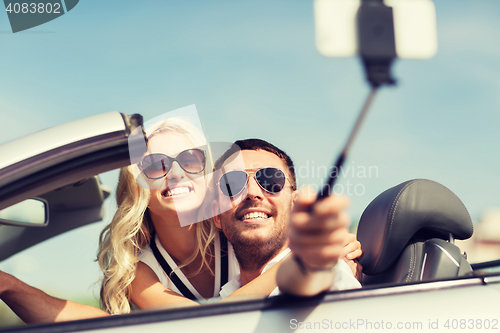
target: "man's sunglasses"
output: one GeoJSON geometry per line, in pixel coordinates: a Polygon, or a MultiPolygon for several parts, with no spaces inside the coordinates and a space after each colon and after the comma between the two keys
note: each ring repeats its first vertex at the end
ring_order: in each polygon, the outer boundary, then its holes
{"type": "MultiPolygon", "coordinates": [[[[266,191],[274,194],[278,193],[284,189],[287,178],[282,170],[276,168],[269,167],[255,170],[254,178],[261,188],[266,191]]],[[[230,171],[222,175],[218,184],[220,190],[226,197],[234,197],[240,194],[244,189],[247,184],[250,175],[245,171],[241,170],[233,170],[235,171],[230,171]]],[[[294,187],[292,184],[292,188],[294,191],[294,187]]]]}
{"type": "Polygon", "coordinates": [[[178,162],[179,166],[186,172],[190,174],[196,174],[202,172],[205,168],[206,159],[204,151],[200,149],[189,149],[179,153],[176,158],[171,157],[164,154],[158,153],[151,154],[144,157],[139,164],[145,176],[150,179],[159,179],[166,176],[172,167],[173,162],[178,162]]]}

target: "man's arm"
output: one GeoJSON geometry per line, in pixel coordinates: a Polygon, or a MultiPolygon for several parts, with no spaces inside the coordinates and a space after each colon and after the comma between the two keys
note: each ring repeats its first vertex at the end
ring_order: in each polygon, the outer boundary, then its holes
{"type": "MultiPolygon", "coordinates": [[[[132,302],[141,309],[161,307],[172,305],[179,306],[196,306],[200,303],[191,300],[163,286],[155,274],[146,264],[139,262],[137,266],[137,270],[136,277],[132,283],[132,302]]],[[[276,282],[276,273],[280,264],[279,263],[258,277],[227,296],[224,300],[233,299],[248,296],[261,296],[266,297],[277,287],[276,282]]]]}
{"type": "Polygon", "coordinates": [[[277,273],[277,283],[281,291],[301,296],[311,296],[330,289],[335,277],[335,267],[342,254],[344,246],[348,241],[348,235],[346,227],[350,222],[349,217],[345,211],[349,205],[349,201],[346,197],[338,196],[330,196],[315,204],[316,194],[312,189],[307,189],[300,192],[294,206],[294,210],[291,216],[290,225],[290,246],[293,255],[285,259],[277,273]]]}
{"type": "Polygon", "coordinates": [[[4,272],[0,271],[0,298],[26,323],[34,323],[53,322],[100,317],[108,315],[106,312],[94,307],[56,298],[51,296],[36,288],[30,286],[19,280],[13,276],[4,272]]]}
{"type": "MultiPolygon", "coordinates": [[[[263,296],[267,297],[277,286],[276,280],[276,276],[279,268],[282,263],[292,259],[291,255],[287,255],[282,261],[277,263],[270,269],[234,292],[225,299],[230,299],[234,297],[248,296],[252,295],[257,296],[263,296]]],[[[346,239],[346,243],[343,248],[341,253],[341,257],[348,265],[356,278],[361,271],[361,266],[356,259],[362,256],[361,244],[356,239],[355,235],[348,233],[346,239]]],[[[291,272],[288,276],[293,276],[300,273],[296,271],[298,265],[292,263],[290,268],[288,268],[291,272]]],[[[314,279],[318,278],[322,281],[325,277],[321,277],[322,274],[316,274],[310,278],[314,279]]],[[[308,283],[314,285],[317,283],[313,280],[308,283]]],[[[331,277],[330,271],[326,279],[331,277]]],[[[330,282],[327,286],[331,286],[330,282]]],[[[284,265],[291,265],[289,263],[284,265]]]]}

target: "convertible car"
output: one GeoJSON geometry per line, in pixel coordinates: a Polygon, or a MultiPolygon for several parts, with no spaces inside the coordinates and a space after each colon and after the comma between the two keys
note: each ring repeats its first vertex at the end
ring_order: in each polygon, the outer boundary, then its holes
{"type": "MultiPolygon", "coordinates": [[[[399,331],[500,330],[500,260],[469,265],[461,249],[454,244],[454,239],[468,239],[473,233],[473,226],[467,210],[459,198],[444,186],[430,180],[414,179],[395,186],[377,196],[364,211],[358,229],[358,236],[365,252],[361,262],[364,267],[364,288],[326,293],[310,298],[300,298],[287,295],[204,305],[196,308],[164,308],[94,319],[0,328],[4,332],[136,332],[140,330],[151,332],[279,332],[335,330],[350,331],[391,330],[399,331]]],[[[128,141],[143,140],[141,131],[132,131],[142,125],[142,116],[110,112],[65,124],[0,145],[0,260],[4,260],[25,249],[55,236],[102,219],[103,203],[111,190],[101,184],[98,174],[130,164],[128,141]]]]}

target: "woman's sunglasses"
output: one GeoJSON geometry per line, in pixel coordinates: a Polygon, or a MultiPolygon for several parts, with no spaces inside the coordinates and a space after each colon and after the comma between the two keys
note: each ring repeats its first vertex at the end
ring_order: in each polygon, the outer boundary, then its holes
{"type": "Polygon", "coordinates": [[[176,158],[171,157],[160,153],[156,153],[145,156],[139,164],[145,176],[150,179],[159,179],[166,176],[172,167],[173,162],[178,162],[179,166],[186,172],[190,174],[196,174],[202,172],[205,168],[206,159],[204,151],[200,149],[189,149],[179,153],[176,158]]]}
{"type": "MultiPolygon", "coordinates": [[[[254,176],[256,181],[262,189],[270,193],[276,194],[284,189],[287,177],[285,176],[284,172],[276,168],[268,167],[256,170],[254,176]]],[[[230,171],[222,175],[218,184],[220,190],[225,196],[230,197],[236,196],[242,192],[247,184],[250,175],[245,171],[241,170],[233,170],[235,171],[230,171]]],[[[294,189],[293,184],[291,189],[294,189]]]]}

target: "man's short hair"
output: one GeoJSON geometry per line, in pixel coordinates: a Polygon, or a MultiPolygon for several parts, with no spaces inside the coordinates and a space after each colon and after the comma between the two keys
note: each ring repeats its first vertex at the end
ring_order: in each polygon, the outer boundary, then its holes
{"type": "Polygon", "coordinates": [[[263,150],[271,153],[279,157],[285,164],[287,166],[290,177],[289,180],[295,190],[297,188],[295,172],[293,163],[291,159],[284,151],[280,149],[268,142],[260,139],[252,139],[238,140],[234,142],[231,148],[226,151],[215,163],[214,171],[220,169],[226,160],[233,154],[241,150],[263,150]]]}

